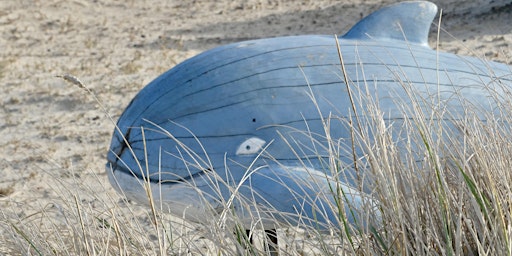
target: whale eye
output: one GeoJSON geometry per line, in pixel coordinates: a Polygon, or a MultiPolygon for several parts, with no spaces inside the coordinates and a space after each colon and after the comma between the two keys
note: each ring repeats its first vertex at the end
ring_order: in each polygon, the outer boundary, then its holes
{"type": "Polygon", "coordinates": [[[255,137],[251,137],[240,144],[236,152],[236,155],[249,155],[258,153],[266,143],[265,141],[259,138],[255,137]]]}

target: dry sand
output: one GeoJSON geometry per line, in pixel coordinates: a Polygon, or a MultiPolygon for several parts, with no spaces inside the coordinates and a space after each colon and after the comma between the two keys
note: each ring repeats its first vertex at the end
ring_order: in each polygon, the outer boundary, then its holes
{"type": "MultiPolygon", "coordinates": [[[[110,200],[124,207],[121,199],[109,185],[104,168],[106,153],[114,126],[97,102],[83,90],[54,76],[61,74],[72,74],[80,78],[95,94],[108,113],[116,119],[137,91],[164,71],[202,51],[222,44],[256,38],[303,34],[343,34],[362,17],[396,0],[348,0],[344,1],[324,0],[299,1],[283,0],[198,1],[70,0],[22,0],[18,1],[0,1],[0,83],[2,90],[0,117],[0,220],[0,230],[7,227],[5,220],[45,221],[41,216],[44,208],[50,218],[58,218],[62,199],[69,191],[61,190],[61,185],[77,191],[91,189],[93,196],[85,193],[78,201],[93,208],[104,200],[110,200]]],[[[439,46],[441,50],[460,54],[469,55],[512,64],[512,5],[509,0],[472,0],[461,3],[456,0],[436,0],[437,4],[443,9],[442,32],[439,46]]],[[[0,234],[0,248],[7,246],[8,236],[0,234]]],[[[432,26],[431,45],[435,46],[436,26],[432,26]]]]}

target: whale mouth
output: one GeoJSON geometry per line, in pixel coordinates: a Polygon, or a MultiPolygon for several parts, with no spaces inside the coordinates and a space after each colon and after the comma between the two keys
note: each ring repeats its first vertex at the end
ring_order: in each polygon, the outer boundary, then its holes
{"type": "MultiPolygon", "coordinates": [[[[109,153],[107,158],[107,162],[106,167],[108,173],[115,176],[119,173],[132,176],[132,177],[141,181],[142,182],[149,182],[155,184],[164,184],[169,185],[181,183],[191,183],[198,178],[202,176],[211,172],[211,169],[204,169],[194,173],[190,173],[189,175],[185,176],[175,176],[175,179],[169,179],[168,174],[164,180],[159,173],[147,174],[142,170],[135,171],[129,168],[114,153],[109,153]]],[[[165,173],[170,173],[169,171],[165,173]]]]}
{"type": "Polygon", "coordinates": [[[173,172],[167,171],[164,180],[162,177],[160,167],[158,172],[149,172],[143,169],[145,165],[141,160],[133,158],[133,161],[138,162],[137,164],[130,164],[125,162],[123,156],[130,153],[129,147],[127,144],[127,140],[129,140],[131,130],[130,128],[122,138],[116,136],[118,143],[116,147],[110,149],[107,155],[106,169],[110,176],[116,176],[121,173],[132,177],[142,182],[149,182],[155,184],[171,184],[192,182],[196,178],[210,171],[210,169],[200,170],[194,173],[189,173],[189,175],[168,177],[173,172]],[[129,166],[140,168],[134,170],[129,166]]]}
{"type": "Polygon", "coordinates": [[[106,159],[106,169],[110,176],[115,176],[123,174],[130,177],[139,182],[149,182],[153,184],[166,184],[170,185],[180,183],[184,183],[193,184],[195,180],[205,176],[207,174],[212,172],[213,167],[206,165],[194,164],[192,160],[186,159],[186,155],[181,158],[176,154],[168,152],[162,149],[158,153],[146,151],[146,146],[155,148],[153,146],[139,141],[145,138],[140,139],[137,134],[134,134],[131,127],[124,130],[115,130],[106,159]],[[167,157],[166,153],[176,161],[166,161],[161,158],[167,157]]]}

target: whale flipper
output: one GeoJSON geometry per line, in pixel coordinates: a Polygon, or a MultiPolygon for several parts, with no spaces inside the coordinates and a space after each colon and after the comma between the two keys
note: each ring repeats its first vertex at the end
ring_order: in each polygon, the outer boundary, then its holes
{"type": "Polygon", "coordinates": [[[383,40],[395,40],[406,41],[410,43],[414,43],[428,47],[428,36],[431,24],[437,13],[437,6],[433,3],[421,1],[414,1],[410,2],[403,2],[383,8],[371,14],[352,27],[342,38],[347,39],[355,39],[362,40],[366,39],[383,40]]]}

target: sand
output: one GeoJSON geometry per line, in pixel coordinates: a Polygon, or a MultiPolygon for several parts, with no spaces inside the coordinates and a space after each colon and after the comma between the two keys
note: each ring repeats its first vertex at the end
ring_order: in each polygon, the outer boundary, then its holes
{"type": "MultiPolygon", "coordinates": [[[[124,208],[122,198],[109,186],[104,168],[105,158],[114,124],[107,116],[116,119],[138,91],[157,76],[178,63],[203,51],[222,44],[257,38],[304,34],[343,34],[359,19],[387,4],[397,2],[393,0],[354,0],[338,1],[330,0],[292,1],[288,0],[194,1],[182,1],[49,0],[45,1],[0,1],[0,84],[2,88],[0,119],[0,210],[0,228],[8,227],[6,220],[15,222],[20,220],[44,222],[48,219],[62,217],[59,212],[63,198],[68,194],[72,202],[73,195],[61,187],[89,190],[78,201],[93,208],[105,200],[124,208]],[[98,102],[87,92],[56,77],[61,74],[73,74],[97,95],[98,102]],[[48,211],[50,218],[40,217],[48,211]]],[[[512,6],[509,0],[473,0],[460,3],[456,0],[437,0],[438,7],[443,8],[442,29],[439,46],[442,51],[473,56],[512,64],[512,6]]],[[[436,47],[436,25],[431,32],[431,46],[436,47]]],[[[10,237],[0,235],[0,240],[4,241],[10,237]]],[[[0,248],[8,246],[0,242],[0,248]]]]}

